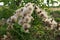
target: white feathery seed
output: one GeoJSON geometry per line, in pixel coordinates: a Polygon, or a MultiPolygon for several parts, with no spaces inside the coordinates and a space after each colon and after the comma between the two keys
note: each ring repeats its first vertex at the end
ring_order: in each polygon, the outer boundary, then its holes
{"type": "Polygon", "coordinates": [[[30,23],[32,20],[33,19],[32,16],[25,16],[23,20],[25,22],[30,23]]]}
{"type": "Polygon", "coordinates": [[[29,30],[25,30],[25,33],[29,33],[29,30]]]}
{"type": "Polygon", "coordinates": [[[16,10],[16,14],[15,15],[19,16],[23,16],[23,11],[24,7],[19,8],[21,9],[16,10]]]}
{"type": "Polygon", "coordinates": [[[31,15],[34,9],[33,5],[30,3],[29,3],[25,5],[24,8],[23,13],[31,15]]]}
{"type": "Polygon", "coordinates": [[[32,26],[30,24],[26,23],[25,23],[21,26],[24,28],[30,28],[32,26]]]}
{"type": "Polygon", "coordinates": [[[34,7],[38,8],[34,10],[38,13],[40,11],[42,11],[42,9],[41,9],[37,6],[34,7]]]}
{"type": "Polygon", "coordinates": [[[51,23],[52,25],[51,24],[51,29],[55,28],[56,26],[57,28],[57,23],[54,19],[51,23]]]}
{"type": "Polygon", "coordinates": [[[12,20],[16,22],[17,22],[17,20],[18,16],[13,15],[12,17],[11,15],[11,20],[12,20]]]}
{"type": "Polygon", "coordinates": [[[42,16],[42,18],[48,18],[47,12],[43,11],[38,15],[42,16]]]}
{"type": "Polygon", "coordinates": [[[23,25],[24,23],[24,22],[21,18],[18,22],[19,25],[23,25]]]}

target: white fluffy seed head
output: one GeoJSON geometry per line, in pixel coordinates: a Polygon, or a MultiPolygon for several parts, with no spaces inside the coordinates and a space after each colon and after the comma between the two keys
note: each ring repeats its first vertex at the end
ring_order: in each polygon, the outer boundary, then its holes
{"type": "Polygon", "coordinates": [[[17,20],[18,16],[13,15],[12,17],[11,15],[11,20],[15,21],[13,22],[17,22],[17,20]]]}
{"type": "Polygon", "coordinates": [[[40,13],[40,16],[42,16],[42,18],[48,18],[47,12],[43,11],[40,13]]]}
{"type": "Polygon", "coordinates": [[[24,30],[24,32],[29,33],[29,28],[32,26],[30,24],[26,23],[25,22],[22,26],[24,30]]]}
{"type": "Polygon", "coordinates": [[[25,33],[29,33],[29,30],[25,30],[25,33]]]}
{"type": "Polygon", "coordinates": [[[20,13],[19,12],[21,13],[22,12],[24,7],[22,7],[18,9],[17,8],[16,13],[20,13]]]}
{"type": "Polygon", "coordinates": [[[33,4],[31,3],[29,3],[25,5],[24,8],[23,13],[30,15],[31,15],[34,9],[33,4]]]}
{"type": "Polygon", "coordinates": [[[7,37],[7,35],[2,35],[5,37],[2,39],[6,39],[7,37]]]}
{"type": "Polygon", "coordinates": [[[44,11],[46,10],[43,10],[37,6],[35,6],[36,9],[35,10],[38,16],[44,18],[48,18],[47,12],[44,11]]]}
{"type": "Polygon", "coordinates": [[[17,18],[19,17],[14,15],[12,16],[7,20],[7,24],[14,23],[12,22],[17,22],[17,18]]]}
{"type": "Polygon", "coordinates": [[[33,17],[31,16],[25,16],[23,19],[24,22],[30,23],[33,19],[33,17]]]}
{"type": "Polygon", "coordinates": [[[21,26],[25,29],[26,28],[30,28],[32,26],[30,24],[26,23],[25,23],[21,26]]]}
{"type": "Polygon", "coordinates": [[[20,7],[22,8],[16,10],[16,15],[19,16],[23,16],[23,11],[24,7],[20,7]]]}
{"type": "Polygon", "coordinates": [[[57,27],[57,23],[54,19],[51,24],[53,25],[50,26],[54,28],[57,27]]]}
{"type": "Polygon", "coordinates": [[[43,21],[48,24],[50,25],[51,29],[55,29],[53,28],[57,27],[57,23],[54,19],[50,18],[46,19],[43,21]],[[47,22],[48,22],[49,23],[47,23],[47,22]]]}
{"type": "Polygon", "coordinates": [[[37,6],[35,6],[36,9],[34,10],[38,13],[40,11],[42,11],[42,9],[41,9],[37,6]]]}
{"type": "Polygon", "coordinates": [[[33,7],[34,4],[30,3],[28,3],[23,7],[33,7]]]}
{"type": "Polygon", "coordinates": [[[60,30],[60,27],[57,29],[60,30]]]}
{"type": "Polygon", "coordinates": [[[51,21],[52,19],[53,18],[48,18],[47,21],[51,21]]]}
{"type": "Polygon", "coordinates": [[[7,22],[7,24],[10,24],[10,19],[8,19],[7,22]]]}
{"type": "Polygon", "coordinates": [[[48,18],[47,12],[46,12],[43,10],[39,10],[41,9],[37,10],[37,15],[40,17],[44,18],[48,18]]]}
{"type": "Polygon", "coordinates": [[[2,35],[6,38],[8,36],[6,35],[2,35]]]}
{"type": "Polygon", "coordinates": [[[53,19],[52,24],[56,24],[57,26],[57,22],[54,20],[53,19]]]}
{"type": "Polygon", "coordinates": [[[23,25],[24,23],[24,22],[21,18],[18,22],[19,25],[23,25]]]}
{"type": "Polygon", "coordinates": [[[43,20],[44,22],[48,24],[53,24],[51,22],[52,18],[48,18],[50,19],[46,18],[48,19],[43,20]],[[47,22],[48,22],[49,23],[47,23],[47,22]]]}

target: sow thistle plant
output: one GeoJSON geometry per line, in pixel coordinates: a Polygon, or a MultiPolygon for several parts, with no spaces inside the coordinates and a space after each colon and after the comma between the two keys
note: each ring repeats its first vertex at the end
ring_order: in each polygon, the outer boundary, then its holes
{"type": "MultiPolygon", "coordinates": [[[[35,6],[35,10],[37,14],[39,17],[42,17],[43,22],[46,24],[46,27],[47,25],[52,28],[51,29],[57,28],[58,26],[57,26],[57,22],[53,18],[51,18],[47,15],[47,12],[44,11],[45,11],[39,8],[38,6],[35,6]]],[[[58,25],[59,25],[59,24],[58,25]]],[[[60,26],[59,27],[60,27],[60,26]]]]}
{"type": "Polygon", "coordinates": [[[31,27],[30,23],[33,19],[33,17],[31,15],[34,9],[33,4],[31,3],[26,4],[23,8],[16,10],[16,13],[7,20],[7,23],[10,25],[11,24],[15,22],[17,22],[18,17],[20,17],[18,21],[18,23],[20,26],[21,24],[25,32],[29,32],[29,30],[27,30],[31,27]],[[9,23],[10,23],[10,24],[9,24],[9,23]]]}
{"type": "Polygon", "coordinates": [[[18,22],[19,25],[21,25],[24,31],[24,32],[29,33],[29,29],[31,26],[31,24],[30,24],[32,20],[33,20],[35,19],[31,16],[33,12],[34,11],[35,11],[37,15],[38,16],[42,18],[42,23],[43,21],[45,25],[50,27],[52,29],[57,28],[57,26],[59,29],[60,25],[59,28],[58,26],[59,24],[52,18],[50,18],[45,10],[43,10],[37,6],[31,3],[27,3],[25,6],[20,8],[21,9],[16,10],[16,11],[13,16],[12,16],[7,20],[7,24],[10,26],[8,26],[10,29],[11,25],[12,25],[13,28],[13,25],[12,24],[15,24],[13,23],[18,22]]]}
{"type": "Polygon", "coordinates": [[[12,40],[12,37],[10,33],[8,31],[5,36],[4,34],[3,37],[1,40],[12,40]]]}
{"type": "MultiPolygon", "coordinates": [[[[37,16],[42,18],[42,20],[40,20],[44,23],[43,26],[45,23],[45,26],[50,27],[51,30],[56,29],[60,30],[60,23],[57,23],[54,19],[54,18],[48,16],[47,12],[44,10],[43,10],[37,6],[32,3],[27,3],[25,6],[18,9],[14,12],[14,16],[13,14],[10,18],[7,19],[7,23],[8,25],[7,30],[8,30],[14,29],[13,25],[14,27],[14,23],[16,23],[16,22],[23,27],[20,28],[26,33],[29,33],[31,31],[29,30],[32,26],[31,22],[35,20],[32,15],[33,12],[36,11],[34,12],[38,15],[37,16]]],[[[6,34],[4,34],[2,39],[0,40],[11,40],[12,39],[12,35],[8,32],[10,31],[7,31],[6,34]]],[[[40,35],[40,31],[39,30],[37,34],[36,32],[36,36],[33,32],[33,35],[38,37],[40,35]]],[[[43,33],[44,34],[42,31],[41,35],[43,33]]],[[[39,25],[38,25],[39,27],[41,26],[39,25]]],[[[38,27],[37,30],[39,29],[38,27]]],[[[36,25],[35,27],[37,27],[36,25]]],[[[40,18],[39,17],[39,19],[40,19],[40,18]]],[[[32,29],[31,28],[31,30],[32,30],[32,29]]],[[[48,30],[49,30],[49,29],[48,28],[48,30]]]]}

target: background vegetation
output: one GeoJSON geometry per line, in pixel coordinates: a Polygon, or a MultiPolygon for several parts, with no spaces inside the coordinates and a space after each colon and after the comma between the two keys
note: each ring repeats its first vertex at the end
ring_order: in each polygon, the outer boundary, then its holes
{"type": "MultiPolygon", "coordinates": [[[[20,7],[23,7],[24,5],[29,2],[35,3],[34,4],[38,5],[40,7],[48,12],[49,15],[52,15],[55,19],[58,22],[60,22],[60,10],[59,11],[52,11],[52,10],[48,10],[49,8],[57,8],[60,7],[60,5],[59,6],[53,6],[53,4],[56,2],[56,3],[59,3],[57,1],[53,1],[53,0],[47,0],[47,5],[44,3],[44,0],[24,0],[22,1],[22,0],[0,0],[0,2],[3,2],[4,3],[4,5],[0,6],[0,40],[3,37],[3,35],[5,35],[7,31],[6,28],[7,28],[7,24],[6,23],[4,23],[4,21],[2,21],[4,17],[5,20],[7,20],[11,16],[13,15],[14,12],[15,12],[15,10],[19,9],[20,7]],[[52,6],[49,6],[50,3],[52,4],[52,6]],[[41,5],[43,5],[41,6],[41,5]],[[47,6],[47,5],[49,5],[47,6]]],[[[14,29],[9,30],[9,31],[12,37],[12,40],[59,40],[60,39],[60,31],[57,30],[46,30],[44,25],[43,25],[43,22],[41,21],[41,19],[39,19],[39,17],[36,15],[34,11],[32,15],[34,18],[35,20],[31,22],[32,27],[29,30],[30,30],[30,33],[25,33],[23,31],[21,31],[22,29],[21,29],[21,26],[16,23],[14,23],[14,29]]],[[[57,0],[60,1],[60,0],[57,0]]]]}

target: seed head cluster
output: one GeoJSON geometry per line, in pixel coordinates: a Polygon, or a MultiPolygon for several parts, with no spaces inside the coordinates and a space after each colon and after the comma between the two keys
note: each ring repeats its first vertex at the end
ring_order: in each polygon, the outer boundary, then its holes
{"type": "Polygon", "coordinates": [[[35,11],[37,15],[37,16],[41,17],[43,22],[48,26],[52,28],[50,29],[53,29],[57,27],[58,25],[59,27],[58,23],[54,20],[54,18],[49,17],[46,11],[44,10],[43,10],[37,6],[36,5],[34,6],[35,5],[31,3],[27,3],[24,7],[20,7],[22,8],[16,10],[14,14],[15,15],[13,15],[7,20],[7,24],[9,24],[8,28],[14,28],[10,26],[12,24],[16,22],[18,22],[19,25],[22,25],[22,27],[24,30],[24,32],[29,32],[29,28],[32,26],[30,24],[32,20],[33,20],[35,19],[31,16],[34,10],[35,10],[35,11]]]}
{"type": "Polygon", "coordinates": [[[57,27],[57,22],[52,18],[50,18],[45,10],[43,10],[37,6],[35,6],[35,10],[38,16],[41,17],[42,17],[42,21],[47,25],[50,27],[52,28],[50,29],[53,29],[57,27]]]}
{"type": "Polygon", "coordinates": [[[32,26],[30,24],[32,20],[34,20],[32,16],[31,15],[33,12],[34,8],[32,3],[29,3],[27,4],[23,7],[17,10],[16,10],[15,14],[8,19],[7,22],[9,24],[16,22],[18,22],[19,25],[22,25],[22,29],[23,28],[25,32],[29,32],[29,28],[32,26]]]}

